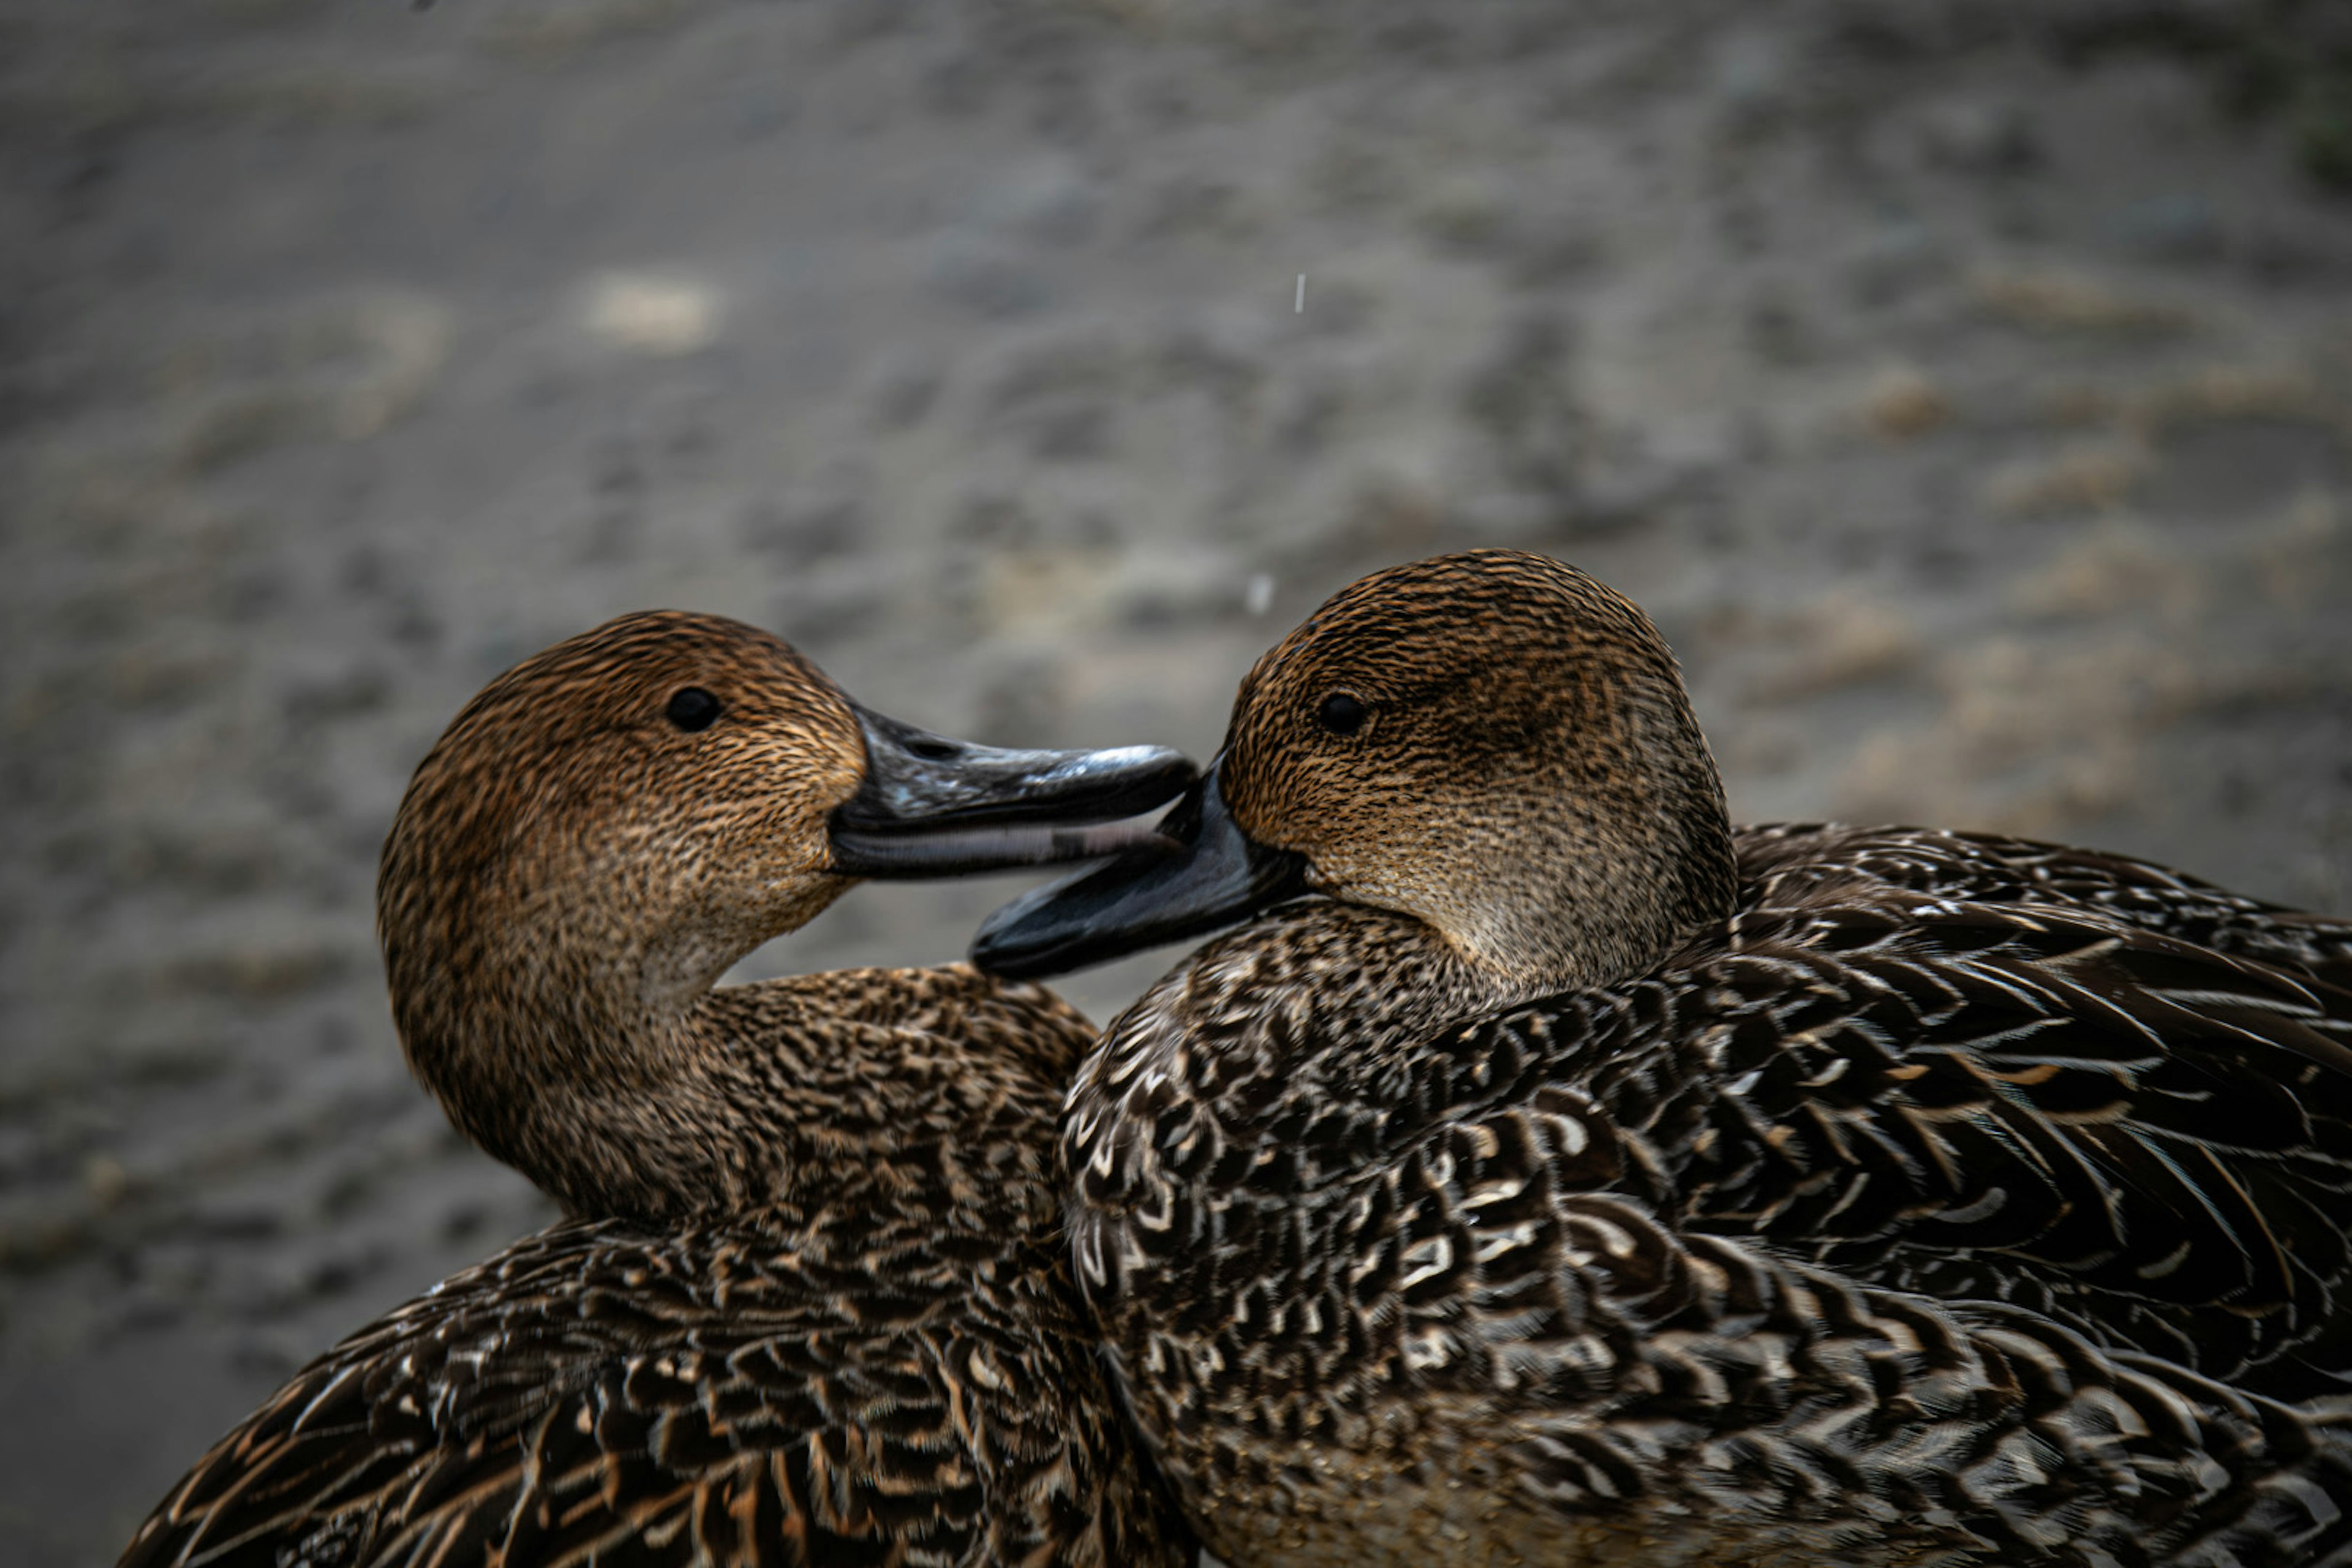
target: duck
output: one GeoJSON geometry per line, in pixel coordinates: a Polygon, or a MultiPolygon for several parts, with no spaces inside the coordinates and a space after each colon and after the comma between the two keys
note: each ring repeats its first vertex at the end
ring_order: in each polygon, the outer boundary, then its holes
{"type": "Polygon", "coordinates": [[[1108,1026],[1076,1074],[1062,1119],[1070,1248],[1123,1401],[1210,1552],[1229,1564],[2200,1564],[2352,1563],[2352,921],[2261,904],[2147,861],[1993,836],[1816,824],[1735,828],[1671,649],[1635,604],[1549,556],[1487,549],[1382,570],[1340,591],[1260,659],[1241,683],[1221,751],[1162,822],[1179,855],[1123,854],[992,914],[971,950],[983,971],[1032,980],[1158,944],[1206,938],[1108,1026]]]}
{"type": "Polygon", "coordinates": [[[394,1022],[410,1067],[467,1137],[557,1198],[565,1216],[360,1330],[309,1364],[208,1451],[139,1529],[122,1565],[646,1564],[1175,1564],[1192,1561],[1188,1532],[1123,1426],[1090,1341],[1060,1241],[1055,1113],[1093,1027],[1049,991],[969,968],[857,969],[727,986],[716,983],[751,948],[805,923],[861,879],[923,878],[1068,859],[1147,841],[1146,814],[1191,779],[1191,763],[1158,746],[1088,752],[998,751],[937,736],[861,707],[780,637],[722,616],[662,610],[625,616],[534,655],[491,681],[454,720],[414,773],[382,854],[376,910],[394,1022]]]}

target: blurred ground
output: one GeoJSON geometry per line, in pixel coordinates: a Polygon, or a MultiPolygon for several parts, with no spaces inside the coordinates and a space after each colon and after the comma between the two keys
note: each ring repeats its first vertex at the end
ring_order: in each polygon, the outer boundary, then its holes
{"type": "MultiPolygon", "coordinates": [[[[1172,742],[1206,754],[1246,662],[1327,593],[1370,567],[1477,542],[1552,550],[1636,595],[1680,649],[1742,817],[1833,816],[2010,828],[2146,853],[2275,900],[2352,908],[2352,207],[2320,186],[2307,116],[2231,114],[2204,66],[2115,23],[2131,5],[1882,0],[1663,0],[1502,5],[449,0],[421,15],[390,0],[8,0],[0,8],[0,1557],[25,1566],[100,1563],[205,1443],[314,1350],[549,1215],[522,1182],[460,1145],[402,1069],[369,931],[374,853],[408,771],[463,699],[517,657],[623,608],[667,604],[737,614],[793,637],[864,700],[920,723],[998,742],[1172,742]]],[[[954,957],[1003,881],[859,893],[745,972],[954,957]]],[[[1146,958],[1071,987],[1105,1016],[1153,972],[1146,958]]]]}

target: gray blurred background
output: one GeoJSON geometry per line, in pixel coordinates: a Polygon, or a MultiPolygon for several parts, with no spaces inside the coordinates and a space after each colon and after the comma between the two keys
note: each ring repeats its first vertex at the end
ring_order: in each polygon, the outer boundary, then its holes
{"type": "MultiPolygon", "coordinates": [[[[1372,567],[1476,542],[1556,552],[1646,604],[1683,656],[1740,816],[1901,819],[2049,835],[2153,856],[2273,900],[2352,908],[2352,44],[2336,4],[1675,0],[1507,4],[1141,0],[450,0],[419,14],[394,0],[5,0],[0,15],[0,1559],[100,1565],[212,1436],[333,1338],[551,1215],[521,1181],[462,1145],[405,1075],[387,1019],[370,925],[374,854],[410,769],[462,700],[516,658],[625,608],[676,605],[738,615],[792,637],[866,702],[941,731],[1006,743],[1172,742],[1206,755],[1247,662],[1329,592],[1372,567]]],[[[743,973],[950,959],[1017,879],[859,892],[743,973]]],[[[1078,978],[1071,992],[1107,1017],[1165,956],[1078,978]]]]}

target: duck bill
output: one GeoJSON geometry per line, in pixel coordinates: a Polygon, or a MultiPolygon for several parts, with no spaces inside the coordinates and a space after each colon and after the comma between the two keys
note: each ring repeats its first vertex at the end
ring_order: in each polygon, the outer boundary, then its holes
{"type": "Polygon", "coordinates": [[[1252,840],[1227,814],[1218,784],[1218,764],[1213,763],[1161,820],[1160,833],[1181,845],[1176,852],[1136,851],[1034,891],[997,910],[982,926],[970,954],[982,971],[1011,978],[1043,978],[1104,963],[1143,949],[1202,936],[1308,892],[1306,858],[1252,840]]]}
{"type": "Polygon", "coordinates": [[[852,704],[863,733],[867,765],[858,792],[833,812],[828,826],[833,870],[846,877],[911,879],[970,874],[1172,847],[1157,833],[1151,815],[1195,778],[1193,764],[1167,747],[1131,747],[1095,752],[1004,750],[941,737],[852,704]]]}

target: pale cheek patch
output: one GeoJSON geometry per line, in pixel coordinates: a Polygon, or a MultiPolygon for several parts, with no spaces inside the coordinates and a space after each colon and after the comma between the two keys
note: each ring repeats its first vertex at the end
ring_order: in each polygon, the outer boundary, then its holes
{"type": "Polygon", "coordinates": [[[1526,915],[1515,908],[1511,895],[1534,870],[1528,854],[1513,854],[1486,833],[1471,832],[1456,841],[1441,840],[1433,827],[1405,844],[1365,847],[1315,855],[1308,881],[1318,889],[1338,899],[1412,916],[1435,930],[1464,960],[1488,971],[1517,976],[1539,966],[1543,959],[1520,929],[1526,915]]]}

